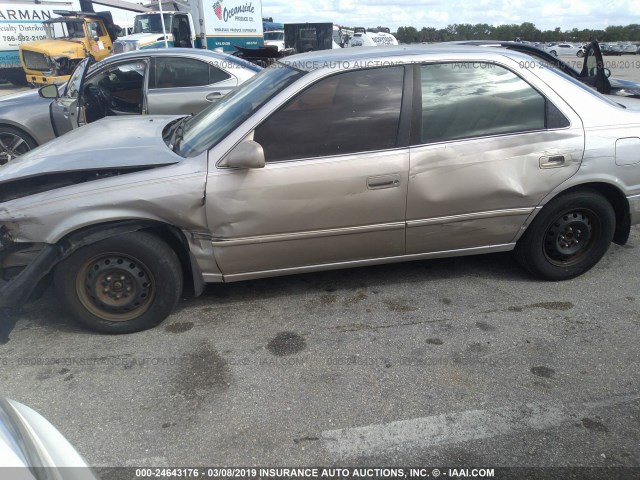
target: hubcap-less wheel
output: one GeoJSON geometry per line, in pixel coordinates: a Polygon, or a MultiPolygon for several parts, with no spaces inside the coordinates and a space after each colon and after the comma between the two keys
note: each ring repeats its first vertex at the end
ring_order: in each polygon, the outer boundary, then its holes
{"type": "Polygon", "coordinates": [[[594,238],[600,234],[600,224],[597,216],[589,210],[573,210],[562,215],[550,226],[546,233],[544,243],[544,253],[549,262],[558,266],[568,266],[576,263],[591,249],[594,238]]]}
{"type": "Polygon", "coordinates": [[[114,253],[97,256],[91,259],[84,264],[76,278],[76,289],[79,300],[87,310],[96,316],[106,320],[123,322],[136,318],[148,310],[155,294],[153,278],[144,264],[134,258],[114,253]]]}
{"type": "Polygon", "coordinates": [[[4,165],[15,158],[31,150],[31,148],[27,142],[20,136],[9,132],[0,132],[0,165],[4,165]]]}

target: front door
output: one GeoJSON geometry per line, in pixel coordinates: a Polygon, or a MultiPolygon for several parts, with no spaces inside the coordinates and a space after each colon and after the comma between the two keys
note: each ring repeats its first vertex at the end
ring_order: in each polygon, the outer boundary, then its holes
{"type": "Polygon", "coordinates": [[[52,102],[50,108],[52,122],[56,135],[59,136],[79,126],[79,110],[78,105],[83,83],[91,58],[85,58],[77,65],[69,79],[62,95],[52,102]]]}
{"type": "Polygon", "coordinates": [[[254,129],[253,140],[263,146],[267,163],[264,169],[240,169],[211,168],[207,185],[207,215],[213,239],[216,260],[224,275],[297,268],[405,254],[405,215],[409,159],[409,148],[398,141],[403,87],[404,67],[387,67],[339,73],[320,80],[297,95],[254,129]]]}

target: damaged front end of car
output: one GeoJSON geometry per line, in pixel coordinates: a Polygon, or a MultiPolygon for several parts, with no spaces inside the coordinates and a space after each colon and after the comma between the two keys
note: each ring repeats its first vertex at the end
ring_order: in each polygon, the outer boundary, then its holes
{"type": "Polygon", "coordinates": [[[7,224],[0,224],[0,310],[4,309],[5,313],[15,313],[37,290],[41,283],[56,263],[61,252],[60,246],[31,242],[15,242],[13,238],[15,225],[7,224]]]}
{"type": "Polygon", "coordinates": [[[206,155],[186,160],[173,152],[163,140],[163,131],[175,123],[175,117],[114,117],[70,132],[66,135],[34,150],[0,168],[0,310],[0,343],[7,324],[14,325],[5,318],[14,318],[20,308],[43,292],[55,276],[58,265],[83,248],[116,237],[122,237],[143,231],[158,238],[176,252],[184,271],[185,282],[196,293],[201,293],[204,284],[198,264],[199,258],[212,258],[211,252],[199,251],[191,233],[206,231],[204,196],[207,168],[206,155]]]}

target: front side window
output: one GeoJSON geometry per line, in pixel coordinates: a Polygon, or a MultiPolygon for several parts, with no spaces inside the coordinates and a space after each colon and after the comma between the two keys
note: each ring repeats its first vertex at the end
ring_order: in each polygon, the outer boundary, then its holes
{"type": "Polygon", "coordinates": [[[72,98],[78,97],[79,91],[83,76],[90,58],[86,58],[80,62],[73,72],[67,84],[64,96],[72,98]]]}
{"type": "MultiPolygon", "coordinates": [[[[160,15],[156,13],[137,15],[134,22],[134,33],[163,33],[163,24],[160,19],[160,15]]],[[[171,30],[170,28],[172,21],[172,14],[163,14],[164,24],[164,32],[168,34],[171,30]]]]}
{"type": "Polygon", "coordinates": [[[192,157],[216,145],[238,126],[245,121],[273,97],[303,75],[304,72],[276,62],[268,68],[255,75],[218,101],[185,122],[183,126],[183,137],[176,150],[178,154],[184,157],[192,157]]]}
{"type": "Polygon", "coordinates": [[[131,114],[141,114],[144,100],[143,89],[146,63],[143,59],[109,66],[92,75],[82,87],[84,103],[86,107],[86,122],[91,122],[108,115],[131,114]]]}
{"type": "Polygon", "coordinates": [[[421,139],[423,143],[436,142],[501,134],[532,131],[544,129],[546,124],[546,99],[517,75],[501,66],[485,63],[469,63],[424,64],[421,68],[422,110],[422,126],[421,139]]]}
{"type": "Polygon", "coordinates": [[[404,67],[386,67],[337,74],[319,81],[296,96],[259,126],[255,131],[254,140],[263,146],[266,162],[335,155],[392,148],[396,146],[402,98],[404,67]]]}
{"type": "Polygon", "coordinates": [[[100,24],[96,22],[87,22],[87,26],[91,38],[100,37],[106,36],[100,24]]]}

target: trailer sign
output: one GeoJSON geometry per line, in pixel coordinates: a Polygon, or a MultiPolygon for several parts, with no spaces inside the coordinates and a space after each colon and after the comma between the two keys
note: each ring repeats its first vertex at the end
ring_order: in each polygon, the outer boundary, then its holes
{"type": "Polygon", "coordinates": [[[222,47],[226,50],[233,50],[232,44],[244,47],[249,46],[253,47],[262,45],[263,39],[261,2],[237,0],[216,0],[209,3],[205,0],[205,16],[207,28],[208,48],[217,48],[222,47]]]}
{"type": "Polygon", "coordinates": [[[45,39],[46,35],[41,21],[54,17],[53,10],[67,5],[63,3],[49,6],[34,4],[16,4],[0,4],[0,68],[20,68],[18,49],[21,43],[45,39]]]}

